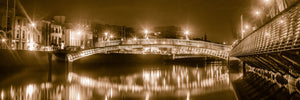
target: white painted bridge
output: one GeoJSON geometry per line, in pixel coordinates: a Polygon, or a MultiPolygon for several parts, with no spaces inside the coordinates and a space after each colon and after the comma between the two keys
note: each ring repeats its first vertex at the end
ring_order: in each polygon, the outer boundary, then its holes
{"type": "MultiPolygon", "coordinates": [[[[145,54],[154,54],[169,55],[173,55],[173,57],[176,55],[184,55],[185,58],[189,57],[189,56],[185,56],[188,55],[194,55],[194,56],[190,56],[190,57],[195,57],[196,54],[197,55],[206,55],[216,57],[223,59],[227,59],[228,58],[231,47],[230,45],[226,45],[202,41],[186,40],[174,39],[140,39],[136,40],[130,40],[122,41],[118,40],[114,41],[110,41],[102,42],[97,45],[97,48],[85,50],[74,53],[67,54],[67,59],[70,63],[78,59],[92,55],[102,53],[106,53],[110,51],[118,51],[122,53],[145,54]],[[125,52],[129,50],[134,50],[132,49],[139,50],[141,51],[125,52]]],[[[181,58],[183,57],[178,57],[181,58]]]]}

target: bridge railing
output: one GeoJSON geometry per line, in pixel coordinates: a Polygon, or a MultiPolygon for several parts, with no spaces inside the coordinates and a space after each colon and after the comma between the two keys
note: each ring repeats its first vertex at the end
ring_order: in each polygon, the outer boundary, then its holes
{"type": "Polygon", "coordinates": [[[233,48],[231,52],[231,56],[242,56],[247,55],[260,54],[274,52],[286,51],[289,50],[300,49],[300,16],[299,12],[300,10],[300,6],[299,2],[294,5],[289,8],[288,8],[275,17],[270,21],[265,24],[247,36],[236,45],[233,48]]]}
{"type": "Polygon", "coordinates": [[[228,45],[226,45],[214,43],[202,41],[187,40],[173,39],[139,39],[135,40],[130,40],[122,41],[118,40],[112,41],[108,41],[100,42],[98,45],[98,47],[114,46],[119,45],[158,45],[156,44],[163,45],[175,45],[188,46],[192,46],[196,47],[205,48],[216,50],[220,50],[229,51],[231,50],[231,47],[228,45]]]}
{"type": "Polygon", "coordinates": [[[120,50],[121,47],[126,47],[130,48],[141,47],[152,45],[169,46],[176,47],[180,47],[176,49],[178,51],[173,51],[170,53],[175,54],[206,54],[214,56],[225,59],[229,56],[228,51],[230,51],[230,46],[220,44],[204,42],[205,41],[189,41],[185,40],[167,39],[150,39],[144,40],[146,39],[141,39],[139,40],[135,40],[119,41],[119,40],[103,42],[99,43],[97,48],[86,50],[85,50],[70,54],[67,54],[67,60],[72,62],[83,57],[89,56],[94,54],[103,53],[108,52],[106,51],[120,50]]]}

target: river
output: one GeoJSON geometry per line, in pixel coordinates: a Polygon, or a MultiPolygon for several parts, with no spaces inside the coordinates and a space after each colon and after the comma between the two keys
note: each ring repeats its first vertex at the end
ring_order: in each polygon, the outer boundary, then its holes
{"type": "MultiPolygon", "coordinates": [[[[83,58],[68,65],[63,61],[53,59],[51,66],[47,65],[40,67],[32,67],[24,66],[25,68],[20,71],[14,71],[10,74],[6,74],[4,78],[1,79],[1,99],[32,99],[77,100],[86,100],[90,99],[97,100],[143,99],[148,100],[166,99],[189,100],[198,100],[202,99],[209,100],[218,100],[216,99],[232,100],[236,99],[236,97],[230,81],[230,76],[226,61],[199,58],[176,60],[166,60],[167,57],[156,55],[138,55],[114,54],[108,55],[103,54],[99,54],[84,58],[83,58]]],[[[13,69],[5,68],[8,71],[13,69]]]]}

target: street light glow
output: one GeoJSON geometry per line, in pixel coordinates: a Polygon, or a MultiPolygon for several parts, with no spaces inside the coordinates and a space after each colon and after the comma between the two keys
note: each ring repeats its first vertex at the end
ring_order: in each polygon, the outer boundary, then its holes
{"type": "Polygon", "coordinates": [[[5,42],[6,40],[7,39],[2,39],[2,42],[5,42]]]}
{"type": "Polygon", "coordinates": [[[260,15],[260,11],[256,11],[255,13],[256,15],[260,15]]]}
{"type": "Polygon", "coordinates": [[[186,36],[186,40],[189,40],[188,35],[189,35],[189,31],[187,29],[184,33],[186,36]]]}
{"type": "Polygon", "coordinates": [[[264,2],[268,3],[270,0],[264,0],[264,2]]]}
{"type": "Polygon", "coordinates": [[[106,36],[109,34],[106,32],[105,35],[106,36]]]}
{"type": "Polygon", "coordinates": [[[188,35],[189,33],[188,29],[187,32],[186,30],[184,34],[188,35]]]}
{"type": "Polygon", "coordinates": [[[245,28],[248,29],[249,27],[250,26],[246,25],[245,28]]]}
{"type": "Polygon", "coordinates": [[[147,29],[143,32],[145,32],[145,38],[148,39],[149,39],[148,34],[148,30],[147,29]]]}
{"type": "Polygon", "coordinates": [[[110,35],[110,38],[113,38],[113,35],[110,35]]]}
{"type": "Polygon", "coordinates": [[[31,26],[34,27],[35,27],[36,24],[35,23],[31,23],[31,26]]]}

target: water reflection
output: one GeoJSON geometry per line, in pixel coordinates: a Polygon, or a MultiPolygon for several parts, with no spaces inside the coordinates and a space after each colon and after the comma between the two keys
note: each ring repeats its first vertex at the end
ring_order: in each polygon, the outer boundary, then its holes
{"type": "Polygon", "coordinates": [[[151,97],[168,96],[183,97],[189,100],[191,96],[195,95],[199,95],[211,92],[224,90],[225,89],[229,89],[229,75],[227,69],[223,66],[221,62],[217,62],[204,67],[189,67],[182,65],[174,65],[170,68],[162,68],[158,67],[148,68],[143,69],[143,71],[134,73],[124,76],[120,76],[117,78],[112,78],[102,77],[94,78],[86,76],[81,75],[75,72],[69,72],[65,83],[48,82],[42,83],[35,83],[29,84],[22,86],[12,86],[1,91],[1,99],[23,99],[27,100],[36,99],[54,99],[58,100],[65,99],[75,100],[90,99],[103,99],[107,100],[112,99],[119,99],[128,97],[133,98],[137,98],[149,100],[151,97]]]}

